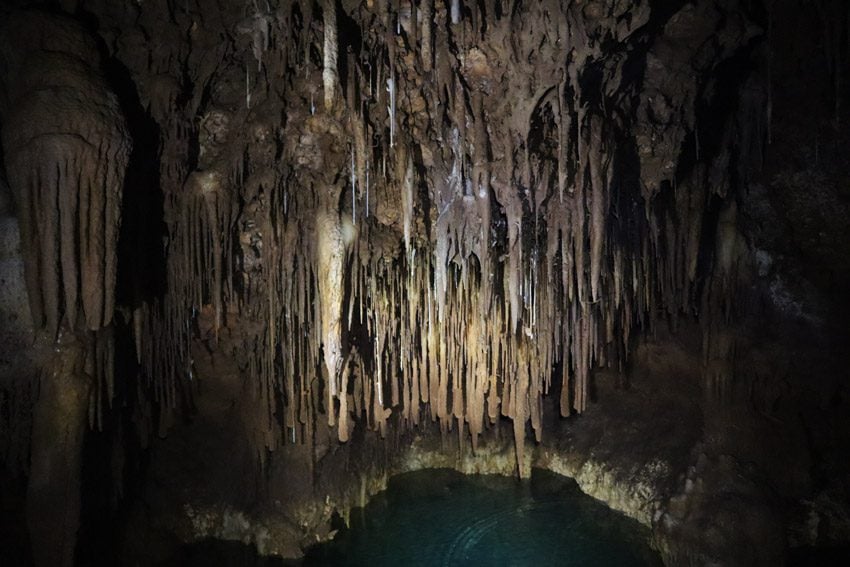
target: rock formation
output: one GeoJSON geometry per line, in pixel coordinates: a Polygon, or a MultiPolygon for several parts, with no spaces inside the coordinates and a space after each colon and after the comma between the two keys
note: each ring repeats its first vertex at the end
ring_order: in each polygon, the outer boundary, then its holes
{"type": "MultiPolygon", "coordinates": [[[[304,510],[321,500],[323,471],[340,466],[342,456],[381,451],[391,472],[409,439],[437,430],[447,451],[476,452],[511,431],[513,472],[525,477],[533,464],[561,462],[565,431],[597,402],[598,374],[615,373],[624,388],[638,341],[679,328],[701,346],[693,394],[704,412],[733,411],[754,348],[745,327],[758,316],[759,263],[752,230],[757,216],[751,192],[763,170],[774,113],[774,25],[789,20],[787,2],[691,1],[250,0],[246,2],[81,0],[34,8],[23,2],[0,3],[0,124],[4,176],[13,195],[33,330],[39,387],[3,384],[2,448],[18,439],[17,462],[31,445],[26,505],[36,564],[72,564],[80,514],[82,455],[86,423],[115,437],[115,483],[124,478],[123,448],[135,443],[147,451],[150,434],[180,436],[184,422],[226,424],[233,457],[258,486],[303,485],[304,510]],[[33,406],[31,437],[20,430],[33,406]]],[[[839,129],[849,16],[837,2],[815,1],[829,28],[827,56],[833,126],[839,129]]],[[[686,541],[670,518],[700,516],[666,486],[652,502],[675,502],[647,521],[686,541]]],[[[700,462],[718,463],[714,470],[736,468],[714,454],[700,462]]],[[[673,478],[675,467],[660,467],[658,478],[673,478]]],[[[776,385],[751,387],[756,399],[776,385]]],[[[356,483],[340,472],[340,487],[356,483]]]]}

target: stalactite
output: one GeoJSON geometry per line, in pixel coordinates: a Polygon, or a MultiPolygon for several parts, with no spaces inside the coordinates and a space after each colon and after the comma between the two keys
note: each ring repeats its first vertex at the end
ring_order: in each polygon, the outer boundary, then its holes
{"type": "Polygon", "coordinates": [[[590,128],[589,162],[590,176],[590,244],[590,255],[591,259],[590,274],[591,298],[594,303],[600,299],[599,291],[602,266],[603,241],[605,233],[605,223],[607,204],[607,188],[603,183],[603,171],[599,171],[605,166],[601,163],[605,160],[604,150],[601,146],[602,132],[599,122],[593,121],[590,128]]]}
{"type": "Polygon", "coordinates": [[[6,95],[0,103],[5,168],[20,211],[22,253],[33,325],[55,340],[75,335],[86,345],[87,374],[97,382],[90,403],[90,424],[102,426],[104,410],[111,406],[114,391],[111,323],[114,315],[117,266],[117,246],[124,178],[132,145],[120,105],[101,74],[99,49],[86,30],[64,17],[32,12],[15,14],[3,23],[0,35],[4,57],[0,88],[6,95]]]}
{"type": "Polygon", "coordinates": [[[388,113],[389,115],[389,147],[392,148],[395,146],[396,129],[396,109],[397,105],[396,98],[397,85],[396,84],[395,67],[391,60],[390,76],[387,80],[387,91],[389,99],[388,113]]]}
{"type": "Polygon", "coordinates": [[[322,7],[324,30],[323,65],[322,75],[324,91],[324,108],[326,112],[331,112],[335,102],[338,79],[337,65],[338,53],[337,31],[336,0],[323,0],[322,7]]]}
{"type": "Polygon", "coordinates": [[[328,392],[329,398],[328,415],[329,423],[333,426],[334,420],[333,399],[340,395],[338,384],[339,376],[342,369],[341,317],[343,286],[343,267],[345,254],[341,222],[336,214],[326,211],[318,216],[316,225],[318,245],[317,249],[319,301],[321,305],[321,332],[325,366],[328,373],[328,392]]]}
{"type": "Polygon", "coordinates": [[[95,154],[89,145],[70,137],[52,138],[26,135],[30,141],[18,143],[13,139],[19,123],[11,122],[5,129],[7,147],[14,148],[7,157],[7,167],[11,184],[21,204],[31,206],[31,214],[22,218],[22,241],[32,250],[25,257],[31,299],[34,318],[56,334],[62,317],[66,317],[70,327],[74,328],[78,310],[83,316],[86,328],[95,330],[109,324],[114,310],[114,289],[116,273],[115,251],[123,175],[129,153],[129,142],[123,130],[115,130],[114,147],[95,154]],[[83,175],[67,174],[74,164],[88,164],[83,175]],[[42,172],[34,172],[28,167],[33,159],[44,160],[42,172]]]}
{"type": "Polygon", "coordinates": [[[403,236],[408,263],[412,265],[413,259],[412,232],[414,220],[414,196],[413,192],[414,178],[413,164],[412,157],[406,151],[398,153],[399,166],[403,168],[403,176],[401,179],[403,230],[403,236]]]}
{"type": "MultiPolygon", "coordinates": [[[[344,3],[321,1],[322,26],[313,21],[313,3],[299,1],[300,26],[283,10],[274,17],[258,12],[237,29],[247,40],[231,82],[241,86],[243,64],[257,62],[257,73],[246,72],[246,110],[210,95],[190,115],[227,115],[230,124],[202,137],[193,124],[164,114],[162,184],[169,210],[168,291],[164,299],[142,305],[133,315],[138,355],[161,406],[178,408],[182,381],[191,371],[190,343],[197,327],[212,349],[224,327],[258,327],[235,343],[251,398],[245,425],[259,460],[279,442],[312,444],[329,422],[340,442],[348,441],[356,425],[385,436],[391,427],[413,428],[427,415],[477,450],[483,435],[504,415],[513,420],[518,473],[528,474],[524,454],[525,432],[529,423],[538,442],[543,438],[543,397],[559,389],[561,415],[585,412],[590,402],[590,375],[597,366],[623,365],[634,334],[664,316],[697,311],[700,251],[706,249],[705,207],[713,190],[724,199],[731,189],[713,181],[734,165],[734,155],[712,156],[714,166],[698,165],[687,181],[656,164],[653,153],[675,136],[645,118],[630,118],[629,110],[651,104],[626,67],[640,62],[631,51],[650,15],[644,4],[628,19],[588,16],[582,6],[552,2],[519,3],[496,18],[495,3],[411,1],[344,3]],[[250,143],[251,126],[258,116],[285,116],[268,159],[250,143]],[[616,160],[634,144],[641,164],[636,176],[616,160]],[[185,171],[191,150],[179,138],[199,137],[198,171],[185,171]],[[322,56],[323,111],[316,112],[315,58],[322,56]],[[338,71],[337,49],[350,49],[338,71]],[[340,73],[347,81],[340,96],[340,73]]],[[[26,235],[38,247],[36,309],[46,321],[74,293],[55,268],[73,249],[55,234],[43,202],[57,199],[51,187],[68,176],[42,167],[22,203],[44,230],[26,235]]],[[[692,106],[695,94],[658,92],[654,99],[692,106]]],[[[717,248],[713,279],[729,273],[726,249],[717,248]]],[[[207,89],[213,94],[231,70],[224,62],[207,89]]],[[[103,319],[94,303],[82,302],[82,316],[103,319]]],[[[732,285],[709,284],[710,294],[729,295],[732,285]]],[[[689,123],[687,107],[669,123],[689,123]]],[[[63,209],[57,231],[74,215],[63,209]]],[[[170,69],[175,62],[156,59],[155,65],[170,69]]],[[[682,143],[667,158],[675,166],[682,143]]],[[[82,295],[96,283],[81,282],[82,295]]],[[[204,119],[201,132],[217,121],[204,119]]]]}
{"type": "Polygon", "coordinates": [[[419,20],[421,23],[421,29],[420,33],[421,41],[420,57],[423,70],[426,74],[432,70],[432,59],[433,55],[432,50],[432,24],[433,0],[422,0],[419,10],[419,20]]]}

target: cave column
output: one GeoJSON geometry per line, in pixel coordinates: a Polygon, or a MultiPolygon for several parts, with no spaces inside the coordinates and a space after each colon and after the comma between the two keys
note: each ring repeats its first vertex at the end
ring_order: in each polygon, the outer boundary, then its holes
{"type": "Polygon", "coordinates": [[[41,355],[40,392],[34,408],[26,513],[36,567],[73,565],[81,505],[82,451],[88,416],[100,424],[103,401],[113,390],[113,347],[111,325],[114,312],[118,236],[124,179],[132,145],[120,105],[101,71],[99,46],[88,30],[73,18],[45,12],[23,11],[10,13],[0,27],[0,116],[4,165],[14,197],[21,231],[21,245],[33,328],[40,338],[35,348],[41,355]]]}
{"type": "Polygon", "coordinates": [[[85,372],[86,350],[84,343],[71,334],[65,334],[54,346],[52,353],[42,370],[40,395],[34,409],[31,445],[32,458],[27,495],[26,518],[33,546],[33,557],[35,566],[73,566],[77,532],[80,526],[82,451],[93,378],[85,372]]]}

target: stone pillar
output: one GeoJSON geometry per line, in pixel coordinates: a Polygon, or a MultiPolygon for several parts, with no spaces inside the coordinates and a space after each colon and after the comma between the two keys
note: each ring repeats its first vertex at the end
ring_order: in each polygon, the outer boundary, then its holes
{"type": "Polygon", "coordinates": [[[39,566],[72,566],[80,521],[82,450],[87,423],[87,415],[92,378],[84,373],[86,346],[73,336],[61,337],[42,372],[40,394],[34,409],[31,448],[32,456],[26,508],[27,521],[33,546],[34,565],[39,566]]]}

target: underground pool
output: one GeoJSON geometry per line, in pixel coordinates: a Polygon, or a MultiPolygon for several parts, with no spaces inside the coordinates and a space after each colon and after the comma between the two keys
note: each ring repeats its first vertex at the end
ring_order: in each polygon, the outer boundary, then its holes
{"type": "Polygon", "coordinates": [[[498,476],[466,475],[448,469],[430,469],[398,475],[390,480],[387,490],[373,497],[364,508],[352,510],[348,527],[342,526],[333,540],[308,549],[304,565],[387,566],[391,565],[420,566],[492,565],[509,566],[607,566],[632,567],[661,565],[660,560],[648,543],[649,533],[647,529],[582,493],[573,480],[535,468],[530,479],[522,481],[498,476]]]}

